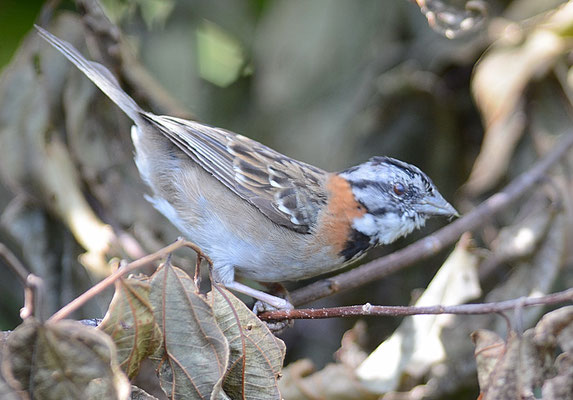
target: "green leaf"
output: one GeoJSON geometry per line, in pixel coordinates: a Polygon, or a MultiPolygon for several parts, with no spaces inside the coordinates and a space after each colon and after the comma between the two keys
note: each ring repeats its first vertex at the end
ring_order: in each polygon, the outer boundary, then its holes
{"type": "Polygon", "coordinates": [[[115,288],[115,293],[105,317],[99,327],[113,339],[116,345],[120,367],[125,371],[129,378],[133,378],[138,373],[141,361],[156,352],[162,341],[161,331],[155,319],[149,300],[149,295],[151,287],[149,283],[141,278],[135,277],[130,277],[116,281],[115,288]]]}
{"type": "Polygon", "coordinates": [[[281,399],[277,380],[280,375],[285,355],[285,346],[281,339],[274,336],[263,322],[237,298],[228,291],[219,287],[212,289],[210,298],[217,322],[227,338],[230,348],[230,354],[229,365],[223,381],[223,388],[226,394],[232,398],[249,399],[281,399]]]}
{"type": "Polygon", "coordinates": [[[164,340],[162,348],[151,360],[156,363],[162,388],[171,399],[201,399],[210,398],[213,391],[220,386],[228,364],[229,344],[218,325],[210,305],[197,291],[192,279],[183,271],[167,262],[152,276],[150,300],[153,306],[156,319],[160,326],[164,340]]]}
{"type": "Polygon", "coordinates": [[[202,78],[212,83],[221,87],[225,87],[236,81],[240,73],[245,60],[244,54],[239,42],[235,38],[228,34],[219,26],[213,23],[204,20],[197,30],[197,57],[199,69],[199,73],[202,78]]]}
{"type": "Polygon", "coordinates": [[[3,372],[10,384],[29,393],[32,398],[47,399],[128,399],[130,389],[129,383],[117,364],[114,342],[104,333],[94,328],[83,325],[79,322],[66,320],[42,324],[32,319],[28,319],[8,336],[3,359],[3,372]]]}

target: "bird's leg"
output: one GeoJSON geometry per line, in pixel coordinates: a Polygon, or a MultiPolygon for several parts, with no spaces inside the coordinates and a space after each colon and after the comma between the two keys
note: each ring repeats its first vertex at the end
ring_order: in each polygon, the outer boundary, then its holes
{"type": "MultiPolygon", "coordinates": [[[[271,283],[259,282],[263,285],[274,295],[279,295],[286,300],[290,307],[290,309],[294,308],[290,300],[290,295],[284,286],[279,283],[271,283]]],[[[276,321],[265,321],[266,325],[273,334],[278,334],[285,330],[288,327],[292,327],[294,324],[294,320],[280,320],[276,321]]],[[[257,315],[270,311],[274,311],[278,309],[266,302],[259,300],[253,305],[253,312],[257,315]]]]}
{"type": "MultiPolygon", "coordinates": [[[[267,292],[276,297],[279,297],[286,300],[290,304],[292,305],[291,299],[290,294],[283,284],[276,282],[258,282],[265,287],[267,292]]],[[[291,309],[295,307],[292,306],[291,309]]]]}
{"type": "Polygon", "coordinates": [[[211,279],[229,289],[249,296],[268,304],[277,309],[293,309],[294,307],[286,300],[253,288],[236,281],[235,276],[234,266],[227,264],[220,264],[214,263],[211,270],[212,274],[211,279]]]}
{"type": "Polygon", "coordinates": [[[245,294],[270,305],[275,308],[281,310],[290,309],[294,308],[292,304],[288,301],[282,298],[278,297],[272,295],[250,287],[234,280],[230,282],[222,282],[223,285],[228,289],[236,291],[245,294]]]}

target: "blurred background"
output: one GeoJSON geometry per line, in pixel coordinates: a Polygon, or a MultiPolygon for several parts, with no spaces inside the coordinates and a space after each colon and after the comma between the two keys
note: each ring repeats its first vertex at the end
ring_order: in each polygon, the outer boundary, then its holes
{"type": "MultiPolygon", "coordinates": [[[[431,176],[443,195],[463,213],[533,164],[571,124],[571,51],[572,13],[566,1],[540,0],[475,1],[337,0],[101,0],[102,10],[92,1],[2,0],[0,6],[0,239],[29,269],[46,280],[44,311],[48,316],[104,276],[111,257],[137,258],[173,241],[179,234],[142,198],[146,190],[133,164],[128,120],[61,56],[34,35],[32,23],[40,24],[112,69],[128,92],[148,111],[190,118],[246,135],[290,156],[328,170],[337,171],[376,155],[388,155],[415,164],[431,176]]],[[[446,251],[430,260],[372,284],[313,303],[313,307],[358,304],[408,305],[420,295],[450,252],[446,251]]],[[[281,336],[287,343],[287,362],[309,357],[318,369],[331,362],[344,333],[357,322],[356,318],[298,322],[281,336]]],[[[540,190],[534,204],[509,210],[474,236],[475,253],[490,263],[482,281],[484,296],[509,277],[517,264],[493,256],[502,226],[517,224],[535,211],[554,218],[554,198],[540,190]]],[[[14,275],[0,263],[0,330],[14,329],[24,294],[14,275]]],[[[368,354],[400,324],[400,318],[369,318],[360,344],[368,354]]],[[[570,256],[562,245],[545,290],[571,285],[570,256]]],[[[453,398],[476,398],[475,369],[466,371],[457,371],[468,386],[455,386],[443,391],[453,398]]],[[[439,220],[396,244],[372,251],[361,263],[398,249],[447,223],[439,220]]],[[[85,307],[77,318],[102,317],[110,297],[103,297],[85,307]]],[[[194,265],[191,253],[180,253],[178,263],[190,268],[194,265]]],[[[563,235],[572,228],[566,212],[559,232],[563,235]]],[[[490,322],[465,318],[474,330],[490,322]]],[[[534,255],[544,235],[530,251],[534,255]]],[[[288,284],[292,289],[305,283],[288,284]]]]}

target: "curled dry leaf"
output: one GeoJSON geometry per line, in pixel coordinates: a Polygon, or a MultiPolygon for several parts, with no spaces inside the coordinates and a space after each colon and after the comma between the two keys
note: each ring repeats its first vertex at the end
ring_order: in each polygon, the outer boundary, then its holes
{"type": "Polygon", "coordinates": [[[486,330],[477,330],[479,331],[473,332],[471,336],[475,346],[475,351],[474,353],[478,370],[478,379],[480,387],[483,388],[487,386],[488,382],[491,378],[493,372],[498,361],[503,355],[505,351],[505,342],[497,333],[486,330]]]}
{"type": "Polygon", "coordinates": [[[365,321],[359,320],[351,329],[345,332],[342,338],[340,347],[335,354],[335,359],[339,362],[349,367],[355,368],[363,362],[366,358],[367,354],[363,349],[363,344],[367,342],[367,325],[365,321]]]}
{"type": "MultiPolygon", "coordinates": [[[[21,400],[21,398],[18,394],[16,390],[9,385],[3,375],[1,368],[0,369],[0,399],[7,400],[21,400]]],[[[2,356],[4,352],[4,348],[6,340],[10,333],[8,332],[0,332],[0,368],[2,364],[2,356]]]]}
{"type": "Polygon", "coordinates": [[[525,37],[517,43],[504,37],[495,45],[485,53],[476,67],[472,83],[472,88],[476,103],[481,112],[485,127],[485,135],[480,153],[475,163],[466,186],[467,191],[475,195],[492,188],[505,174],[515,148],[527,123],[524,109],[523,94],[528,84],[534,79],[550,70],[561,57],[572,49],[567,30],[573,23],[573,3],[568,2],[560,8],[539,18],[533,28],[528,30],[527,25],[520,26],[506,22],[507,26],[506,32],[513,32],[517,30],[525,37]]]}
{"type": "Polygon", "coordinates": [[[131,393],[130,400],[158,400],[157,397],[151,395],[140,388],[133,385],[132,385],[131,389],[131,393]]]}
{"type": "Polygon", "coordinates": [[[570,306],[561,308],[543,316],[535,328],[535,333],[534,340],[539,345],[550,345],[554,346],[558,345],[564,352],[573,353],[573,306],[570,306]]]}
{"type": "Polygon", "coordinates": [[[170,399],[201,399],[210,398],[212,393],[220,390],[229,360],[229,344],[220,327],[209,302],[199,294],[192,279],[182,270],[166,262],[156,272],[151,278],[151,286],[150,301],[154,310],[154,314],[163,335],[163,345],[151,359],[157,366],[161,386],[170,399]]]}
{"type": "Polygon", "coordinates": [[[561,354],[556,361],[557,374],[556,376],[545,381],[542,388],[543,400],[565,400],[570,399],[571,393],[573,393],[573,357],[570,352],[566,354],[561,354]]]}
{"type": "Polygon", "coordinates": [[[2,362],[2,372],[12,386],[27,393],[30,398],[47,399],[90,399],[94,398],[125,399],[129,397],[130,386],[125,376],[117,364],[115,347],[112,340],[104,333],[94,328],[85,326],[78,322],[66,320],[42,324],[29,317],[24,323],[11,333],[7,341],[2,362]]]}
{"type": "Polygon", "coordinates": [[[138,373],[141,361],[153,354],[161,344],[162,338],[160,329],[155,319],[149,299],[149,295],[151,287],[147,279],[139,277],[130,277],[117,280],[115,284],[115,292],[107,312],[99,328],[108,334],[116,344],[119,364],[129,378],[133,378],[138,373]]]}
{"type": "Polygon", "coordinates": [[[557,346],[563,352],[557,356],[554,364],[555,376],[545,380],[542,387],[543,400],[556,399],[554,400],[569,399],[573,389],[573,306],[567,306],[559,309],[545,315],[540,321],[535,328],[533,338],[534,343],[538,346],[543,346],[551,348],[557,346]]]}
{"type": "Polygon", "coordinates": [[[237,298],[230,292],[220,287],[214,287],[209,297],[218,323],[228,341],[230,349],[229,364],[223,382],[222,388],[227,395],[234,399],[281,399],[278,383],[285,355],[285,345],[279,338],[275,337],[263,322],[237,298]]]}
{"type": "Polygon", "coordinates": [[[21,400],[21,398],[17,392],[17,391],[10,387],[6,381],[1,377],[0,378],[0,397],[4,400],[21,400]]]}
{"type": "Polygon", "coordinates": [[[573,357],[570,350],[573,339],[573,307],[565,307],[547,314],[536,327],[528,330],[522,336],[511,331],[506,341],[502,340],[495,332],[481,330],[473,333],[472,338],[476,346],[475,353],[478,370],[478,379],[483,400],[500,400],[520,398],[538,398],[541,393],[543,400],[568,400],[573,392],[573,357]],[[557,357],[554,355],[562,351],[557,357]]]}
{"type": "Polygon", "coordinates": [[[512,331],[507,342],[496,340],[494,332],[487,332],[480,331],[472,337],[476,346],[476,357],[478,365],[478,377],[483,400],[491,400],[495,399],[506,400],[518,398],[517,367],[519,364],[519,350],[520,338],[512,331]],[[480,370],[480,366],[485,366],[484,370],[480,370]]]}

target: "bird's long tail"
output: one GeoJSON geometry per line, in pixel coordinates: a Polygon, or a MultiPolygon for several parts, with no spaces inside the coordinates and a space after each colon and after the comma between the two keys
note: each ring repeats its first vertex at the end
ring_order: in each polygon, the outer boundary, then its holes
{"type": "Polygon", "coordinates": [[[136,123],[141,121],[141,116],[142,110],[138,105],[128,94],[123,91],[115,78],[109,70],[101,64],[87,60],[82,54],[69,43],[60,39],[39,26],[35,25],[35,27],[38,31],[39,35],[65,56],[69,60],[91,80],[136,123]]]}

